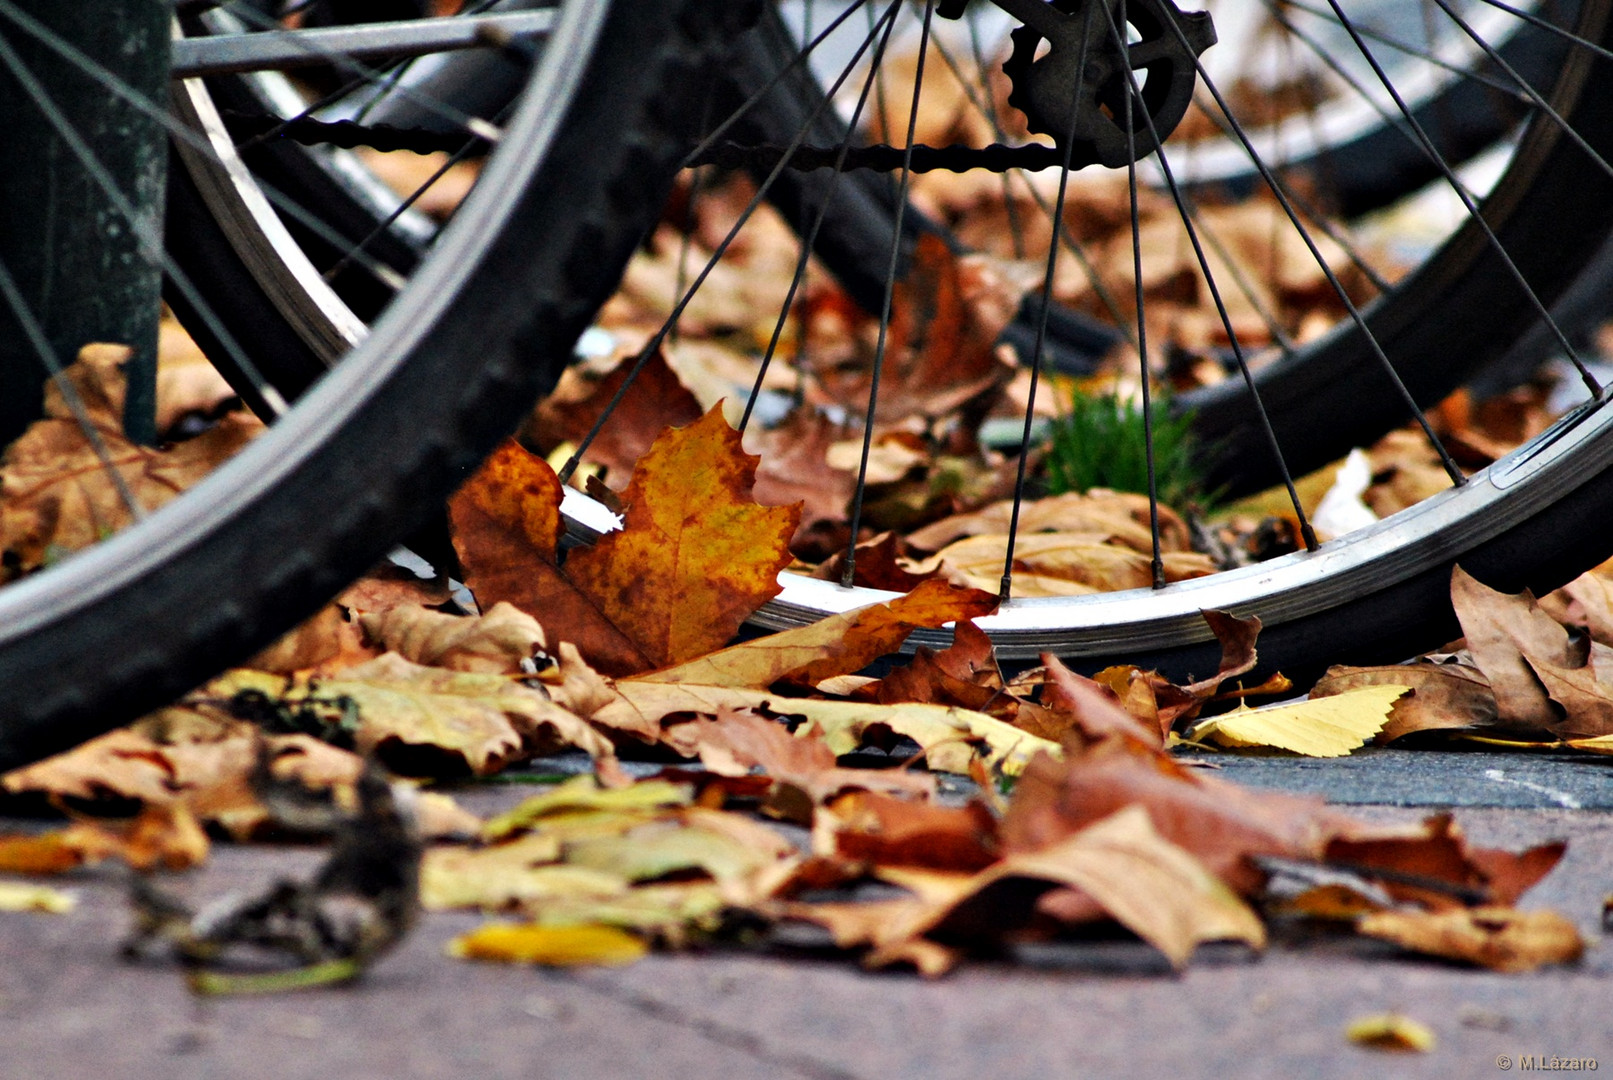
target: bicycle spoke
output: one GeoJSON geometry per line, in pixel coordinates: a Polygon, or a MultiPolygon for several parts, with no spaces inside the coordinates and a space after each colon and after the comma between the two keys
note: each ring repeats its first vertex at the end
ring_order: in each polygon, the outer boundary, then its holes
{"type": "MultiPolygon", "coordinates": [[[[194,285],[165,252],[161,233],[147,216],[140,214],[127,195],[123,192],[84,138],[71,124],[9,43],[0,37],[0,62],[22,86],[24,91],[55,129],[81,166],[127,224],[140,246],[142,257],[162,269],[186,299],[205,308],[194,285]]],[[[245,352],[215,315],[208,327],[219,335],[219,340],[244,371],[256,372],[245,352]]],[[[277,390],[257,373],[256,379],[267,407],[277,416],[286,412],[286,403],[277,390]]],[[[0,0],[0,10],[26,29],[9,0],[0,0]]]]}
{"type": "MultiPolygon", "coordinates": [[[[999,590],[999,599],[1005,603],[1011,598],[1014,555],[1025,488],[1036,397],[1039,386],[1058,259],[1059,246],[1056,242],[1049,244],[1033,349],[1030,384],[1021,439],[1003,570],[999,590]]],[[[1068,181],[1073,157],[1076,133],[1080,127],[1084,99],[1077,98],[1062,145],[1063,161],[1053,215],[1055,221],[1062,221],[1068,193],[1068,181]]],[[[1092,8],[1089,4],[1083,24],[1076,71],[1085,71],[1092,37],[1092,8]]],[[[1142,362],[1146,365],[1148,360],[1144,354],[1142,362]]]]}
{"type": "Polygon", "coordinates": [[[794,137],[786,152],[760,184],[749,202],[670,315],[649,341],[640,349],[622,385],[607,404],[558,474],[562,484],[567,482],[580,464],[582,456],[592,444],[651,358],[660,350],[671,330],[762,202],[788,164],[790,154],[804,142],[811,127],[830,105],[833,95],[845,81],[877,37],[887,41],[902,0],[893,0],[876,24],[874,32],[864,39],[855,54],[794,137]]]}
{"type": "MultiPolygon", "coordinates": [[[[1265,439],[1273,455],[1301,531],[1307,550],[1314,551],[1318,546],[1317,538],[1302,505],[1285,457],[1255,383],[1243,348],[1235,331],[1219,287],[1216,283],[1198,233],[1187,210],[1185,198],[1169,163],[1169,157],[1150,111],[1145,107],[1142,114],[1156,149],[1157,158],[1171,196],[1176,205],[1190,243],[1220,320],[1226,332],[1238,368],[1248,391],[1265,439]]],[[[1123,65],[1131,96],[1141,101],[1141,89],[1130,66],[1123,65]]],[[[1104,5],[1110,27],[1112,40],[1123,40],[1119,27],[1115,25],[1113,13],[1104,5]]],[[[1174,22],[1167,20],[1181,43],[1191,49],[1180,29],[1174,22]]],[[[1205,78],[1201,64],[1196,63],[1200,78],[1205,78]]]]}
{"type": "MultiPolygon", "coordinates": [[[[803,282],[818,238],[830,211],[837,190],[844,173],[844,165],[874,84],[873,72],[879,67],[889,40],[890,30],[889,26],[872,53],[869,75],[863,79],[858,99],[848,123],[828,185],[814,215],[810,228],[803,237],[791,282],[747,401],[738,429],[742,433],[747,429],[796,297],[803,282]]],[[[800,330],[804,335],[808,320],[802,317],[800,330]]]]}
{"type": "Polygon", "coordinates": [[[145,515],[145,511],[114,462],[77,389],[69,378],[38,317],[26,300],[7,266],[0,261],[0,294],[26,336],[47,374],[71,413],[79,429],[133,520],[140,521],[145,515]]]}
{"type": "Polygon", "coordinates": [[[1350,318],[1363,335],[1373,354],[1438,455],[1454,486],[1462,486],[1466,478],[1434,431],[1430,422],[1371,330],[1360,310],[1302,223],[1287,196],[1286,189],[1258,153],[1217,86],[1204,72],[1202,64],[1197,64],[1200,78],[1268,187],[1276,198],[1319,268],[1327,278],[1330,286],[1348,312],[1350,318]]]}
{"type": "MultiPolygon", "coordinates": [[[[903,224],[912,172],[911,165],[928,48],[930,44],[935,0],[925,0],[923,19],[915,79],[904,145],[904,160],[897,188],[890,254],[876,347],[871,370],[871,380],[858,470],[849,522],[850,533],[841,578],[841,587],[850,588],[854,584],[857,540],[860,525],[875,423],[875,417],[893,307],[895,285],[902,252],[903,224]]],[[[889,114],[885,109],[880,77],[883,67],[877,64],[875,71],[876,93],[879,97],[881,126],[887,125],[889,114]]]]}
{"type": "Polygon", "coordinates": [[[1338,6],[1338,0],[1326,0],[1339,15],[1345,28],[1416,134],[1419,141],[1429,150],[1449,185],[1463,203],[1469,217],[1485,234],[1491,247],[1506,265],[1509,273],[1526,294],[1530,304],[1543,321],[1594,397],[1601,398],[1603,390],[1575,349],[1479,211],[1476,200],[1455,175],[1449,164],[1437,153],[1431,140],[1387,75],[1377,59],[1338,6]]]}

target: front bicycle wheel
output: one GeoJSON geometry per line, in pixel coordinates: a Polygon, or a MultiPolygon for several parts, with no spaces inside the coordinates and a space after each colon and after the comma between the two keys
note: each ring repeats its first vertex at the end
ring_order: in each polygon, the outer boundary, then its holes
{"type": "MultiPolygon", "coordinates": [[[[660,200],[686,121],[673,87],[699,87],[735,13],[692,2],[650,5],[579,0],[551,5],[537,60],[517,109],[482,134],[497,145],[473,190],[395,300],[306,394],[242,452],[184,495],[150,513],[138,504],[124,508],[135,523],[101,543],[0,587],[0,768],[10,768],[71,746],[173,696],[282,633],[381,556],[456,485],[558,373],[660,200]]],[[[37,44],[103,91],[121,92],[108,74],[11,3],[0,4],[0,35],[37,44]]],[[[6,47],[0,74],[36,97],[39,83],[6,47]]],[[[265,44],[307,49],[310,39],[277,28],[265,44]]],[[[173,268],[156,243],[147,242],[145,256],[173,268]]],[[[41,380],[64,359],[42,354],[41,380]]],[[[367,66],[339,53],[325,61],[367,66]]],[[[213,154],[220,168],[231,169],[228,154],[213,154]]]]}

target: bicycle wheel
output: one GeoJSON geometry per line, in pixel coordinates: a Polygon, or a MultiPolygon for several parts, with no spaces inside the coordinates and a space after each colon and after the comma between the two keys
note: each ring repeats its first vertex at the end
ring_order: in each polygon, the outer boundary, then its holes
{"type": "MultiPolygon", "coordinates": [[[[0,769],[59,751],[166,700],[282,633],[378,558],[459,482],[540,391],[552,383],[659,200],[687,121],[670,87],[699,87],[736,14],[696,2],[648,5],[592,1],[554,4],[543,48],[518,108],[493,135],[500,148],[484,166],[483,177],[397,298],[335,367],[257,440],[183,496],[143,518],[104,542],[0,590],[0,769]]],[[[90,81],[117,93],[116,84],[10,3],[0,4],[0,34],[44,45],[90,81]]],[[[4,76],[31,85],[6,46],[4,76]]],[[[304,42],[310,39],[276,31],[267,43],[304,42]]]]}
{"type": "MultiPolygon", "coordinates": [[[[1399,90],[1408,76],[1387,70],[1343,4],[1328,3],[1334,21],[1383,87],[1396,137],[1411,140],[1466,207],[1455,229],[1420,265],[1370,299],[1347,290],[1336,266],[1323,274],[1337,294],[1337,326],[1304,348],[1278,346],[1262,358],[1226,314],[1227,297],[1254,284],[1217,278],[1209,263],[1216,244],[1201,210],[1177,181],[1170,192],[1182,215],[1182,246],[1197,262],[1243,374],[1191,398],[1211,430],[1227,433],[1233,448],[1218,458],[1214,480],[1260,487],[1336,459],[1363,438],[1422,415],[1421,407],[1542,320],[1613,232],[1613,118],[1610,4],[1602,0],[1523,11],[1488,0],[1483,5],[1549,35],[1567,50],[1548,85],[1536,86],[1449,0],[1423,6],[1454,25],[1526,104],[1531,118],[1482,204],[1417,119],[1417,101],[1399,90]]],[[[1149,590],[1080,597],[1014,598],[1012,531],[1004,567],[1005,608],[982,623],[1005,658],[1030,659],[1046,650],[1087,668],[1120,661],[1202,674],[1215,668],[1217,648],[1197,612],[1210,607],[1262,617],[1264,664],[1299,675],[1321,663],[1394,659],[1454,635],[1446,589],[1454,561],[1500,587],[1552,587],[1608,553],[1589,524],[1608,509],[1612,437],[1600,387],[1586,374],[1592,400],[1541,438],[1476,476],[1466,477],[1448,460],[1454,489],[1358,534],[1261,565],[1149,590]]],[[[1167,137],[1195,94],[1245,146],[1239,112],[1196,60],[1209,44],[1204,23],[1159,0],[1029,3],[996,3],[1012,15],[1011,103],[1054,143],[1018,143],[1033,170],[1064,154],[1068,164],[1125,167],[1158,147],[1161,172],[1176,152],[1167,137]]],[[[823,110],[815,106],[790,139],[725,148],[724,164],[748,164],[763,178],[752,211],[785,168],[813,169],[822,184],[830,166],[888,172],[896,220],[884,231],[887,267],[902,266],[902,209],[921,169],[992,167],[1002,148],[971,145],[911,150],[926,66],[947,59],[941,16],[964,14],[962,4],[821,3],[811,31],[794,39],[808,58],[780,71],[774,85],[798,76],[834,33],[850,34],[851,45],[810,82],[856,126],[896,34],[911,33],[913,72],[893,79],[895,104],[862,144],[816,145],[823,110]]],[[[788,576],[784,594],[756,619],[764,628],[788,627],[891,594],[788,576]]],[[[1273,217],[1325,265],[1323,229],[1251,137],[1256,172],[1271,191],[1273,217]]],[[[1045,290],[1066,255],[1061,200],[1042,231],[1045,290]]],[[[865,438],[861,486],[879,403],[871,399],[844,406],[865,438]]],[[[708,160],[713,145],[741,128],[719,114],[692,160],[708,160]]],[[[664,345],[692,289],[649,344],[664,345]]],[[[1140,336],[1153,337],[1139,296],[1140,336]]],[[[882,282],[887,315],[896,273],[882,282]]],[[[764,366],[778,350],[777,333],[761,357],[764,366]]],[[[877,372],[885,360],[879,344],[868,363],[877,372]]],[[[914,642],[935,644],[946,636],[919,633],[914,642]]],[[[856,503],[847,514],[854,539],[859,521],[856,503]]]]}

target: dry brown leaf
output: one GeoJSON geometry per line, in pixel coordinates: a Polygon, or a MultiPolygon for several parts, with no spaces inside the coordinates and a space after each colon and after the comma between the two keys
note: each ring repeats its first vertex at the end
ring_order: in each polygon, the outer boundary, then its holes
{"type": "MultiPolygon", "coordinates": [[[[135,516],[53,380],[45,388],[44,419],[37,421],[0,456],[0,547],[10,574],[29,572],[62,555],[86,547],[129,525],[135,516]]],[[[244,413],[230,413],[203,434],[163,449],[139,446],[123,437],[122,416],[125,388],[122,366],[131,353],[126,346],[91,344],[65,371],[113,468],[143,514],[165,504],[245,446],[263,429],[257,420],[244,413]]]]}
{"type": "Polygon", "coordinates": [[[1020,701],[1004,692],[1005,686],[989,636],[971,621],[961,620],[955,623],[953,645],[939,652],[921,645],[909,663],[898,668],[859,694],[886,704],[913,702],[958,706],[988,713],[1012,722],[1019,709],[1020,701]]]}
{"type": "Polygon", "coordinates": [[[1494,723],[1497,713],[1495,699],[1482,672],[1462,663],[1419,663],[1360,668],[1339,665],[1329,668],[1327,674],[1309,692],[1313,699],[1346,692],[1365,686],[1398,685],[1410,687],[1410,692],[1394,703],[1389,719],[1377,737],[1377,742],[1386,743],[1417,731],[1481,727],[1494,723]]]}
{"type": "Polygon", "coordinates": [[[913,802],[864,791],[838,797],[819,815],[815,824],[815,846],[822,845],[819,853],[884,867],[918,867],[949,872],[976,873],[997,861],[996,822],[989,810],[977,802],[959,808],[913,802]]]}
{"type": "Polygon", "coordinates": [[[1530,971],[1551,964],[1573,964],[1581,958],[1585,947],[1575,923],[1549,910],[1524,912],[1500,905],[1439,911],[1387,911],[1365,915],[1357,924],[1358,933],[1395,943],[1405,949],[1511,973],[1530,971]]]}
{"type": "MultiPolygon", "coordinates": [[[[314,697],[349,700],[357,707],[361,721],[355,736],[359,749],[394,759],[400,746],[460,760],[465,768],[479,776],[495,771],[516,758],[562,746],[575,746],[598,758],[615,757],[610,743],[587,723],[555,703],[547,695],[501,675],[446,670],[418,665],[392,652],[291,693],[290,702],[314,697]]],[[[441,764],[411,753],[405,760],[411,768],[441,764]]]]}
{"type": "Polygon", "coordinates": [[[385,561],[345,589],[334,602],[356,616],[383,613],[395,607],[406,604],[437,608],[452,598],[446,577],[422,579],[412,571],[385,561]]]}
{"type": "Polygon", "coordinates": [[[1058,841],[1129,805],[1145,807],[1156,829],[1166,839],[1194,855],[1235,890],[1251,895],[1265,878],[1248,860],[1251,855],[1319,858],[1329,838],[1352,822],[1317,799],[1251,790],[1187,768],[1165,756],[1133,749],[1129,743],[1111,741],[1063,762],[1046,755],[1033,760],[1015,787],[1001,830],[1006,851],[1033,851],[1058,841]]]}
{"type": "MultiPolygon", "coordinates": [[[[1153,585],[1151,555],[1108,542],[1100,535],[1081,533],[1035,533],[1019,535],[1014,548],[1014,593],[1016,597],[1064,596],[1147,588],[1153,585]]],[[[956,541],[913,567],[920,574],[949,573],[979,589],[994,588],[1000,583],[1007,552],[1007,534],[983,534],[956,541]]],[[[1217,569],[1211,558],[1195,552],[1169,552],[1162,555],[1166,580],[1171,583],[1208,575],[1217,569]]]]}
{"type": "MultiPolygon", "coordinates": [[[[282,781],[295,781],[314,792],[334,791],[341,804],[352,804],[352,789],[363,767],[359,756],[302,734],[264,736],[255,725],[227,717],[207,700],[230,696],[239,687],[279,692],[288,680],[234,672],[197,691],[192,702],[152,713],[133,727],[109,733],[68,752],[5,775],[0,786],[11,792],[34,792],[70,801],[90,813],[104,800],[136,800],[148,808],[182,807],[199,821],[220,826],[236,839],[247,839],[271,823],[270,814],[251,787],[260,752],[267,755],[271,775],[282,781]]],[[[426,792],[418,797],[416,809],[422,833],[429,837],[472,833],[479,822],[444,795],[426,792]]]]}
{"type": "MultiPolygon", "coordinates": [[[[1022,503],[1019,526],[1023,534],[1050,532],[1089,535],[1148,555],[1153,549],[1147,496],[1095,490],[1084,493],[1070,493],[1022,503]]],[[[948,517],[911,534],[907,540],[920,550],[935,552],[962,538],[987,534],[1006,534],[1014,508],[1012,500],[1002,500],[977,511],[948,517]]],[[[1184,521],[1167,507],[1160,507],[1161,548],[1169,553],[1191,551],[1191,536],[1184,521]]]]}
{"type": "Polygon", "coordinates": [[[1438,814],[1415,826],[1395,828],[1360,826],[1345,829],[1325,846],[1326,860],[1350,866],[1353,871],[1370,880],[1376,868],[1390,872],[1393,879],[1381,882],[1391,896],[1439,907],[1453,906],[1456,889],[1476,893],[1492,904],[1511,905],[1556,867],[1567,847],[1562,841],[1543,844],[1519,853],[1471,847],[1450,814],[1438,814]],[[1421,878],[1429,887],[1412,884],[1421,878]],[[1451,889],[1434,888],[1442,883],[1451,889]]]}
{"type": "Polygon", "coordinates": [[[991,594],[932,579],[905,596],[824,619],[810,625],[736,645],[685,664],[644,676],[645,681],[763,689],[783,680],[814,686],[834,676],[852,673],[897,650],[913,630],[987,615],[996,610],[998,600],[991,594]]]}
{"type": "Polygon", "coordinates": [[[792,539],[792,551],[801,537],[816,526],[838,525],[845,520],[856,483],[855,473],[830,467],[827,461],[828,449],[847,431],[815,408],[798,408],[776,426],[762,430],[752,424],[745,436],[746,445],[760,456],[754,491],[757,501],[771,505],[802,504],[802,515],[796,538],[792,539]]]}
{"type": "Polygon", "coordinates": [[[629,506],[622,529],[570,554],[564,571],[657,668],[682,663],[723,646],[751,613],[780,592],[776,575],[792,560],[787,546],[799,522],[799,507],[761,507],[751,500],[757,459],[741,450],[739,435],[715,408],[696,423],[664,433],[636,469],[625,496],[629,506]]]}
{"type": "Polygon", "coordinates": [[[1606,730],[1582,731],[1565,727],[1536,671],[1541,668],[1564,670],[1582,667],[1585,656],[1577,654],[1566,630],[1544,613],[1530,593],[1504,594],[1485,586],[1458,567],[1452,568],[1451,599],[1475,663],[1489,681],[1496,700],[1500,724],[1545,730],[1560,734],[1599,735],[1606,730]]]}
{"type": "Polygon", "coordinates": [[[1154,749],[1163,748],[1164,737],[1157,720],[1151,725],[1121,704],[1107,687],[1071,671],[1051,653],[1044,653],[1041,659],[1047,675],[1042,694],[1040,724],[1057,732],[1048,736],[1066,744],[1073,738],[1081,744],[1093,744],[1115,737],[1137,740],[1154,749]]]}
{"type": "MultiPolygon", "coordinates": [[[[876,423],[892,423],[913,415],[934,418],[952,413],[975,399],[993,396],[1011,379],[1015,368],[998,355],[995,341],[1015,315],[1028,282],[1008,266],[981,254],[960,259],[937,233],[924,232],[916,242],[907,275],[897,284],[876,410],[876,423]]],[[[825,391],[840,401],[869,400],[870,366],[860,364],[843,371],[819,371],[825,391]]]]}
{"type": "Polygon", "coordinates": [[[401,605],[384,612],[363,615],[359,621],[366,634],[380,646],[418,664],[462,672],[517,673],[523,660],[529,660],[546,646],[544,630],[532,616],[505,602],[499,602],[480,617],[450,615],[413,605],[401,605]]]}
{"type": "Polygon", "coordinates": [[[722,710],[713,718],[700,718],[668,728],[663,741],[687,756],[698,756],[707,769],[724,776],[746,776],[756,766],[775,784],[767,802],[772,813],[810,822],[813,807],[848,790],[862,789],[927,799],[935,792],[933,775],[902,770],[839,769],[834,752],[815,730],[794,736],[780,723],[746,711],[722,710]]]}
{"type": "MultiPolygon", "coordinates": [[[[700,419],[704,410],[670,367],[662,351],[651,354],[584,455],[584,461],[605,467],[605,481],[618,492],[626,488],[634,467],[664,429],[688,425],[700,419]]],[[[546,455],[564,444],[578,445],[626,382],[636,358],[625,357],[597,383],[580,386],[580,380],[563,380],[558,390],[539,405],[522,436],[546,455]]]]}
{"type": "Polygon", "coordinates": [[[996,937],[1028,922],[1034,915],[1076,911],[1086,918],[1110,916],[1163,952],[1175,967],[1184,965],[1199,942],[1214,940],[1239,940],[1259,949],[1265,942],[1264,928],[1256,914],[1198,860],[1160,835],[1143,808],[1132,805],[1040,849],[1014,852],[962,884],[954,897],[923,904],[879,930],[874,941],[882,948],[928,934],[996,937]],[[1078,892],[1087,903],[1076,907],[1038,905],[1035,892],[1020,894],[1018,906],[982,900],[996,884],[1011,879],[1036,881],[1078,892]]]}
{"type": "Polygon", "coordinates": [[[331,604],[248,660],[245,666],[270,673],[285,674],[316,668],[330,670],[363,662],[377,656],[378,652],[365,644],[359,629],[346,619],[339,605],[331,604]]]}

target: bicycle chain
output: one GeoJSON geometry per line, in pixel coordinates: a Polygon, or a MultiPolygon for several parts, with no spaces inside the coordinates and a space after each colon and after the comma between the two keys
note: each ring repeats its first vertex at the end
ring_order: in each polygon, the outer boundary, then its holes
{"type": "MultiPolygon", "coordinates": [[[[329,145],[344,149],[364,147],[380,151],[461,152],[474,137],[462,132],[442,132],[430,129],[364,124],[348,120],[331,122],[305,118],[284,121],[269,117],[229,114],[229,128],[242,142],[282,138],[308,145],[329,145]]],[[[844,169],[892,172],[901,169],[906,150],[886,143],[848,148],[815,146],[746,145],[724,141],[713,145],[684,164],[691,166],[711,165],[721,168],[770,172],[788,153],[788,167],[802,172],[834,167],[844,151],[844,169]]],[[[1016,169],[1034,171],[1061,167],[1064,156],[1049,144],[1018,145],[993,144],[982,147],[914,145],[910,165],[914,172],[983,170],[1000,173],[1016,169]]],[[[1077,167],[1093,163],[1077,159],[1071,165],[1077,167]]]]}

